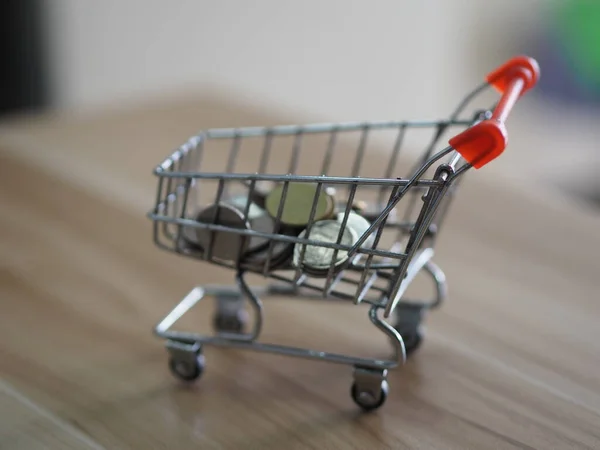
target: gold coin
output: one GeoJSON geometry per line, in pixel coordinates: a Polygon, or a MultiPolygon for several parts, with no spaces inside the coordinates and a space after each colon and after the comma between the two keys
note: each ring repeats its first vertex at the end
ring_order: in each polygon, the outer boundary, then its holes
{"type": "MultiPolygon", "coordinates": [[[[314,221],[326,219],[332,216],[334,209],[334,198],[322,189],[317,199],[316,194],[318,188],[318,184],[310,183],[293,182],[289,183],[281,216],[281,223],[290,226],[305,226],[309,221],[314,201],[316,203],[314,221]]],[[[273,189],[266,198],[265,206],[270,215],[276,219],[278,211],[283,198],[284,183],[273,189]]]]}
{"type": "Polygon", "coordinates": [[[355,200],[352,205],[352,209],[360,213],[368,209],[368,203],[363,200],[355,200]]]}

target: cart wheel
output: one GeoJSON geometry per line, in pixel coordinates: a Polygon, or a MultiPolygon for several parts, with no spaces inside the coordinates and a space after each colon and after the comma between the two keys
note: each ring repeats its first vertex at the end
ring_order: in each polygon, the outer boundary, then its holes
{"type": "Polygon", "coordinates": [[[411,329],[397,329],[397,330],[403,338],[406,354],[408,356],[412,354],[421,346],[423,339],[424,331],[423,333],[423,328],[419,326],[419,327],[411,329]]]}
{"type": "Polygon", "coordinates": [[[169,360],[169,367],[174,376],[181,380],[189,382],[194,381],[202,376],[205,366],[205,359],[203,353],[198,353],[192,358],[178,358],[171,356],[169,360]]]}
{"type": "Polygon", "coordinates": [[[424,309],[422,305],[418,304],[405,303],[398,305],[396,315],[397,319],[394,327],[401,336],[403,340],[406,354],[408,356],[415,352],[420,346],[423,340],[424,330],[422,325],[421,325],[424,313],[424,309]]]}
{"type": "Polygon", "coordinates": [[[387,399],[389,388],[387,381],[383,380],[381,383],[378,395],[369,390],[360,389],[356,382],[352,384],[351,391],[351,396],[355,403],[365,411],[372,411],[382,406],[387,399]]]}
{"type": "Polygon", "coordinates": [[[216,331],[219,332],[242,333],[247,322],[247,314],[245,310],[239,309],[240,310],[228,311],[220,311],[215,314],[213,321],[213,325],[216,331]]]}

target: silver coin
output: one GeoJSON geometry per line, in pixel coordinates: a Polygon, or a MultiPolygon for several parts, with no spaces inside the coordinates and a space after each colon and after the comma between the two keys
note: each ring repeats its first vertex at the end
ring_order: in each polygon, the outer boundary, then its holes
{"type": "Polygon", "coordinates": [[[292,256],[293,250],[293,244],[288,242],[279,241],[275,241],[272,247],[267,246],[260,251],[246,255],[243,261],[244,265],[250,269],[257,271],[262,271],[268,259],[269,259],[269,266],[268,270],[272,271],[286,267],[292,256]],[[270,260],[269,257],[269,252],[271,255],[270,260]]]}
{"type": "MultiPolygon", "coordinates": [[[[346,223],[346,227],[352,228],[356,232],[357,240],[361,238],[364,233],[368,230],[371,225],[371,223],[361,215],[353,211],[349,211],[348,217],[346,223]]],[[[361,247],[369,247],[373,244],[375,236],[376,230],[370,234],[361,247]]],[[[337,216],[337,221],[342,224],[345,216],[345,212],[340,212],[337,216]]]]}
{"type": "Polygon", "coordinates": [[[254,186],[254,190],[250,193],[250,197],[253,202],[264,209],[265,203],[266,198],[272,190],[276,187],[276,183],[271,181],[263,180],[258,180],[254,186]]]}
{"type": "MultiPolygon", "coordinates": [[[[273,219],[269,216],[267,212],[263,210],[264,214],[256,217],[250,220],[251,229],[260,232],[272,234],[274,230],[275,223],[273,219]]],[[[271,238],[260,236],[251,236],[249,244],[247,250],[249,252],[254,252],[259,250],[265,247],[269,244],[271,238]]]]}
{"type": "Polygon", "coordinates": [[[185,246],[191,249],[196,250],[202,250],[197,240],[197,233],[196,228],[189,226],[182,226],[181,234],[182,242],[185,246]]]}
{"type": "MultiPolygon", "coordinates": [[[[213,231],[199,227],[196,231],[198,244],[207,252],[212,242],[212,256],[225,260],[236,260],[246,251],[249,241],[248,236],[225,231],[213,231]]],[[[243,213],[229,204],[223,202],[218,204],[213,204],[201,211],[197,218],[199,223],[218,225],[233,229],[250,229],[250,223],[244,220],[243,213]]]]}
{"type": "MultiPolygon", "coordinates": [[[[247,216],[251,229],[265,233],[273,233],[275,224],[273,219],[270,216],[267,211],[252,202],[244,195],[237,195],[226,200],[226,203],[230,204],[237,208],[242,214],[248,209],[247,216]],[[247,206],[249,202],[251,206],[247,206]]],[[[260,236],[252,236],[249,241],[247,249],[248,252],[253,252],[261,249],[269,243],[269,238],[260,236]]]]}
{"type": "MultiPolygon", "coordinates": [[[[294,266],[299,267],[305,266],[310,269],[322,270],[327,269],[332,265],[337,266],[345,262],[348,257],[348,252],[344,250],[338,250],[336,255],[335,249],[314,245],[296,244],[294,248],[293,262],[294,266]],[[304,256],[302,259],[302,251],[305,246],[304,256]]],[[[324,243],[335,244],[338,240],[338,235],[342,232],[341,239],[339,243],[346,246],[351,246],[356,242],[357,238],[356,232],[351,227],[346,227],[342,230],[342,224],[336,220],[322,220],[314,223],[308,235],[309,239],[324,243]]],[[[305,230],[298,237],[305,238],[307,229],[305,230]]]]}
{"type": "Polygon", "coordinates": [[[225,202],[233,206],[243,213],[246,209],[248,203],[250,202],[250,207],[249,205],[247,216],[249,220],[268,214],[265,210],[253,202],[249,200],[247,196],[243,195],[238,195],[227,199],[225,202]]]}

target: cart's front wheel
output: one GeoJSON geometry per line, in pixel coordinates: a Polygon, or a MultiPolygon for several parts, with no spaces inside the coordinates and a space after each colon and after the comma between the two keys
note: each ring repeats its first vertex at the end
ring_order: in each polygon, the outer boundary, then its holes
{"type": "Polygon", "coordinates": [[[246,311],[242,309],[230,311],[220,311],[216,313],[213,319],[213,323],[214,329],[218,332],[224,332],[241,334],[244,330],[248,321],[248,315],[246,311]]]}
{"type": "Polygon", "coordinates": [[[193,358],[179,358],[171,356],[169,360],[169,367],[174,376],[184,381],[189,382],[194,381],[202,376],[205,366],[205,359],[203,354],[199,353],[193,358]]]}
{"type": "Polygon", "coordinates": [[[389,386],[386,380],[383,380],[377,393],[372,391],[373,390],[361,389],[355,381],[351,388],[351,395],[356,404],[366,411],[372,411],[382,406],[388,397],[389,386]]]}

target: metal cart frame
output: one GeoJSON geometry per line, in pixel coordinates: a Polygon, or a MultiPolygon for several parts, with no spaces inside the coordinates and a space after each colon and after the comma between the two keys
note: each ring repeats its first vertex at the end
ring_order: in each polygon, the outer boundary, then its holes
{"type": "MultiPolygon", "coordinates": [[[[439,307],[446,297],[446,281],[444,273],[432,260],[435,240],[459,179],[471,168],[479,168],[496,158],[506,147],[505,120],[519,97],[536,83],[539,73],[537,63],[531,58],[520,56],[510,60],[488,75],[485,82],[463,100],[448,120],[428,122],[379,122],[256,127],[206,130],[191,138],[156,168],[154,173],[158,178],[156,203],[149,216],[153,223],[154,242],[159,248],[227,268],[235,271],[235,286],[197,286],[155,326],[155,334],[165,340],[170,355],[169,368],[178,378],[188,381],[196,380],[204,370],[203,346],[211,345],[282,354],[354,366],[351,396],[363,410],[374,410],[384,403],[388,393],[387,372],[405,362],[407,356],[418,347],[422,340],[421,321],[425,310],[439,307]],[[387,359],[359,358],[341,354],[258,342],[263,322],[263,304],[261,299],[270,296],[295,296],[333,299],[369,304],[369,319],[392,343],[393,355],[387,359]],[[319,241],[281,233],[281,216],[288,183],[316,183],[320,193],[327,184],[348,189],[343,211],[342,228],[346,225],[358,186],[370,185],[389,192],[367,231],[352,245],[319,241]],[[231,228],[219,224],[199,222],[190,218],[187,213],[193,190],[208,179],[217,183],[216,204],[222,199],[229,183],[242,183],[253,194],[257,182],[268,181],[282,184],[284,193],[273,233],[231,228]],[[369,131],[377,129],[398,129],[401,135],[409,128],[431,128],[433,136],[411,177],[403,179],[393,178],[389,172],[382,178],[359,177],[357,172],[364,154],[364,141],[369,131]],[[361,131],[363,137],[350,176],[327,176],[325,168],[321,176],[296,175],[297,156],[301,150],[301,136],[323,132],[331,137],[324,159],[329,160],[337,135],[346,131],[361,131]],[[270,239],[265,266],[259,269],[245,264],[243,260],[225,261],[212,257],[210,248],[201,254],[191,252],[181,244],[183,227],[270,239]],[[276,242],[307,246],[320,246],[333,249],[333,253],[347,252],[348,258],[340,270],[334,270],[333,263],[321,284],[315,282],[298,267],[286,267],[282,270],[271,270],[272,250],[276,242]],[[172,330],[173,324],[208,295],[217,299],[214,336],[172,330]],[[292,161],[288,173],[277,175],[264,173],[271,139],[277,136],[293,136],[292,161]],[[242,139],[251,137],[264,138],[260,169],[255,173],[235,173],[231,170],[242,139]],[[220,139],[231,139],[232,145],[226,170],[216,173],[199,171],[204,143],[220,139]],[[501,93],[500,101],[492,108],[478,111],[469,119],[459,119],[459,115],[475,97],[491,85],[501,93]],[[408,301],[403,296],[418,273],[426,273],[434,283],[435,295],[431,301],[408,301]],[[416,211],[420,197],[422,204],[415,220],[392,221],[390,214],[405,196],[411,211],[416,211]],[[405,245],[382,250],[378,245],[383,233],[391,228],[405,238],[405,245]],[[246,273],[256,273],[274,281],[265,287],[250,287],[245,280],[246,273]],[[449,140],[449,145],[438,151],[434,150],[444,131],[457,126],[463,130],[449,140]],[[254,311],[254,320],[248,332],[244,330],[246,319],[245,300],[254,311]],[[397,320],[393,325],[385,321],[393,314],[397,320]],[[339,289],[341,285],[355,289],[352,293],[339,289]],[[359,278],[346,277],[349,272],[359,273],[359,278]],[[371,236],[373,245],[363,245],[371,236]],[[383,287],[377,285],[377,280],[384,280],[383,287]]],[[[314,224],[315,204],[306,230],[314,224]]],[[[243,213],[248,216],[248,205],[243,213]]],[[[395,145],[400,146],[401,136],[395,145]]]]}

